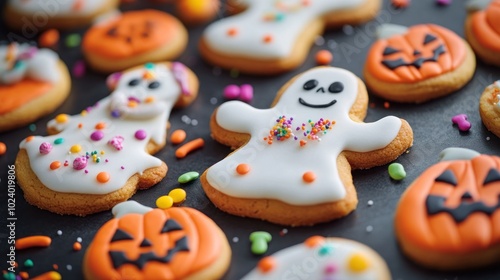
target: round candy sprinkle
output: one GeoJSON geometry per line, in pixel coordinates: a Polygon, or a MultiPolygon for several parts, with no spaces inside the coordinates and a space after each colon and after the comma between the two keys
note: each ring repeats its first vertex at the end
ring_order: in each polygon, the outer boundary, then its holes
{"type": "Polygon", "coordinates": [[[396,8],[405,8],[410,5],[410,0],[391,0],[391,5],[396,8]]]}
{"type": "Polygon", "coordinates": [[[243,163],[241,164],[239,164],[236,168],[236,172],[240,175],[244,175],[250,172],[251,168],[250,169],[250,165],[243,163]]]}
{"type": "Polygon", "coordinates": [[[304,173],[302,177],[304,182],[309,183],[310,183],[314,182],[316,178],[316,174],[315,173],[311,171],[308,171],[304,173]]]}
{"type": "Polygon", "coordinates": [[[172,134],[171,137],[170,141],[171,139],[172,144],[179,144],[183,142],[186,138],[187,135],[185,131],[181,129],[177,129],[179,130],[175,130],[172,134]]]}
{"type": "Polygon", "coordinates": [[[147,133],[144,130],[140,129],[141,130],[137,130],[135,133],[135,138],[139,140],[143,140],[147,137],[147,133]]]}
{"type": "Polygon", "coordinates": [[[76,241],[77,239],[77,242],[81,243],[83,241],[81,237],[77,237],[76,241]]]}
{"type": "Polygon", "coordinates": [[[330,263],[326,265],[324,269],[325,274],[332,274],[336,272],[338,268],[337,267],[335,263],[330,263]]]}
{"type": "Polygon", "coordinates": [[[25,138],[25,141],[28,142],[32,141],[34,138],[34,136],[29,136],[25,138]]]}
{"type": "Polygon", "coordinates": [[[185,173],[180,176],[179,175],[178,182],[183,184],[195,180],[199,177],[199,173],[195,171],[192,171],[185,173]]]}
{"type": "Polygon", "coordinates": [[[331,52],[327,50],[321,50],[316,53],[315,59],[317,64],[320,65],[328,65],[332,62],[333,58],[333,56],[331,52]]]}
{"type": "Polygon", "coordinates": [[[72,265],[68,264],[66,267],[67,270],[70,271],[72,270],[72,265]]]}
{"type": "Polygon", "coordinates": [[[55,46],[58,42],[60,38],[60,34],[58,30],[56,29],[49,29],[40,35],[38,42],[39,42],[39,46],[45,48],[49,48],[55,46]]]}
{"type": "Polygon", "coordinates": [[[168,196],[161,196],[156,200],[156,204],[158,208],[163,209],[167,209],[172,207],[174,202],[172,197],[168,196]]]}
{"type": "Polygon", "coordinates": [[[348,266],[349,270],[356,273],[365,271],[365,270],[369,268],[370,265],[368,260],[364,255],[357,253],[351,256],[348,261],[348,266]]]}
{"type": "Polygon", "coordinates": [[[72,69],[72,73],[74,77],[79,78],[85,75],[86,69],[85,62],[82,60],[78,60],[74,65],[72,69]]]}
{"type": "Polygon", "coordinates": [[[249,103],[252,101],[254,95],[254,91],[252,86],[248,84],[242,84],[240,88],[240,92],[239,99],[244,102],[249,103]]]}
{"type": "Polygon", "coordinates": [[[24,266],[29,267],[33,267],[34,265],[33,261],[30,259],[28,259],[24,262],[24,266]]]}
{"type": "Polygon", "coordinates": [[[67,114],[60,114],[56,116],[55,121],[58,123],[66,123],[68,121],[69,117],[67,114]]]}
{"type": "Polygon", "coordinates": [[[314,248],[321,244],[323,244],[325,240],[325,238],[321,236],[313,236],[309,238],[303,243],[308,247],[310,248],[314,248]]]}
{"type": "Polygon", "coordinates": [[[436,2],[438,5],[445,6],[450,5],[452,2],[452,0],[436,0],[436,2]]]}
{"type": "Polygon", "coordinates": [[[37,131],[36,130],[36,124],[30,124],[29,127],[28,127],[31,132],[37,131]]]}
{"type": "Polygon", "coordinates": [[[178,204],[176,203],[180,203],[186,200],[186,191],[180,188],[176,188],[176,189],[171,190],[168,195],[169,196],[173,199],[173,203],[178,204]]]}
{"type": "Polygon", "coordinates": [[[58,145],[63,143],[64,141],[64,139],[62,138],[58,138],[54,140],[54,144],[58,145]]]}
{"type": "Polygon", "coordinates": [[[90,136],[91,140],[95,141],[99,141],[100,140],[104,137],[104,133],[102,131],[98,130],[96,131],[94,131],[90,136]]]}
{"type": "Polygon", "coordinates": [[[53,161],[50,165],[50,169],[53,170],[54,170],[58,169],[61,165],[62,164],[58,161],[53,161]]]}
{"type": "Polygon", "coordinates": [[[75,33],[73,34],[68,35],[65,41],[67,47],[77,47],[81,42],[81,36],[78,34],[75,33]]]}
{"type": "Polygon", "coordinates": [[[58,230],[57,233],[57,235],[61,236],[62,235],[62,231],[60,230],[58,230]]]}
{"type": "Polygon", "coordinates": [[[110,175],[106,172],[100,172],[96,177],[97,181],[100,183],[105,183],[109,181],[110,179],[110,175]]]}
{"type": "Polygon", "coordinates": [[[372,206],[374,204],[373,200],[368,200],[367,203],[368,206],[372,206]]]}
{"type": "Polygon", "coordinates": [[[102,122],[98,122],[95,126],[95,129],[100,130],[104,129],[105,127],[106,129],[106,123],[102,122]]]}
{"type": "Polygon", "coordinates": [[[223,97],[230,100],[238,98],[238,96],[240,96],[241,91],[239,86],[232,84],[227,86],[226,86],[223,93],[223,97]]]}
{"type": "Polygon", "coordinates": [[[40,154],[45,154],[43,155],[49,154],[53,147],[52,146],[49,142],[44,142],[40,145],[39,150],[40,154]]]}
{"type": "Polygon", "coordinates": [[[81,244],[82,243],[76,242],[73,244],[73,250],[76,251],[80,251],[82,247],[81,244]]]}
{"type": "Polygon", "coordinates": [[[402,164],[398,163],[393,163],[389,165],[388,170],[390,177],[395,180],[401,180],[405,178],[406,177],[406,173],[402,164]]]}
{"type": "Polygon", "coordinates": [[[70,152],[73,153],[77,153],[81,151],[82,149],[81,145],[75,144],[77,145],[73,145],[70,149],[70,152]]]}
{"type": "Polygon", "coordinates": [[[76,170],[81,170],[85,168],[87,166],[88,160],[86,156],[80,156],[82,157],[77,157],[73,162],[73,168],[76,170]]]}
{"type": "Polygon", "coordinates": [[[269,256],[265,257],[259,261],[258,266],[259,271],[265,274],[266,273],[271,271],[275,268],[276,264],[276,260],[272,256],[269,256]]]}
{"type": "Polygon", "coordinates": [[[0,142],[0,155],[2,155],[6,153],[7,149],[6,144],[2,142],[0,142]]]}

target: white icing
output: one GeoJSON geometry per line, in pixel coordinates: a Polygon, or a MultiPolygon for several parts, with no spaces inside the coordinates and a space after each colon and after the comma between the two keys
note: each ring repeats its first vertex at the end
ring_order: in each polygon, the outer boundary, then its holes
{"type": "Polygon", "coordinates": [[[380,279],[381,276],[377,274],[376,268],[373,264],[373,260],[368,259],[369,264],[366,270],[360,272],[350,271],[348,264],[350,257],[355,254],[359,254],[366,258],[369,258],[366,252],[367,248],[359,243],[347,240],[343,241],[338,240],[334,241],[327,239],[324,243],[312,248],[308,247],[304,243],[292,246],[279,251],[271,256],[276,262],[276,266],[266,273],[261,272],[258,268],[253,269],[250,273],[243,277],[242,280],[264,280],[268,279],[279,280],[283,279],[297,280],[314,279],[373,280],[380,279]],[[336,271],[328,273],[328,266],[334,266],[336,271]],[[329,252],[325,255],[323,250],[329,252]]]}
{"type": "Polygon", "coordinates": [[[408,31],[408,27],[400,25],[394,24],[390,24],[386,23],[377,27],[376,31],[376,35],[378,39],[385,39],[398,35],[402,35],[407,33],[408,31]]]}
{"type": "Polygon", "coordinates": [[[30,160],[32,170],[46,187],[55,191],[68,193],[106,194],[121,188],[131,176],[152,167],[157,167],[161,165],[161,160],[148,154],[146,150],[147,143],[151,140],[161,145],[165,141],[167,120],[171,110],[182,92],[168,67],[160,64],[155,66],[153,80],[142,79],[146,68],[138,69],[130,72],[124,73],[119,82],[116,90],[110,96],[103,99],[85,115],[68,116],[68,121],[64,123],[57,123],[56,119],[49,122],[48,126],[62,132],[56,135],[43,137],[39,136],[28,142],[24,139],[19,147],[26,150],[30,160]],[[137,98],[140,102],[135,108],[128,108],[127,113],[118,119],[111,116],[112,107],[111,103],[117,98],[121,100],[124,96],[137,98]],[[74,159],[94,150],[98,152],[104,151],[104,155],[99,155],[102,162],[96,163],[90,158],[87,167],[81,170],[75,170],[72,166],[74,159]],[[104,122],[107,126],[101,130],[105,136],[97,142],[90,139],[91,134],[96,131],[95,127],[98,122],[104,122]],[[123,137],[122,149],[118,150],[107,142],[117,136],[123,137]],[[52,144],[53,148],[49,154],[44,155],[39,152],[39,147],[44,141],[52,144]],[[97,174],[102,171],[109,172],[110,180],[106,183],[99,183],[96,179],[97,174]],[[52,161],[64,162],[68,160],[69,165],[52,171],[49,167],[52,161]],[[143,140],[137,140],[134,133],[142,128],[148,136],[143,140]],[[82,148],[81,152],[74,154],[69,153],[71,147],[78,143],[82,148]],[[161,82],[157,89],[149,89],[148,85],[153,81],[161,82]],[[134,79],[140,79],[140,84],[134,87],[129,86],[129,82],[134,79]],[[153,104],[144,102],[149,95],[155,98],[153,104]],[[64,143],[57,145],[53,141],[58,138],[64,138],[64,143]],[[133,112],[134,110],[141,111],[144,115],[133,112]],[[155,108],[152,113],[148,111],[151,107],[155,108]],[[82,128],[78,128],[79,124],[83,124],[82,128]],[[87,175],[84,170],[88,171],[87,175]]]}
{"type": "Polygon", "coordinates": [[[480,155],[480,153],[470,149],[455,147],[449,147],[451,148],[447,148],[440,152],[439,157],[439,161],[460,160],[469,160],[476,157],[480,155]]]}
{"type": "Polygon", "coordinates": [[[120,218],[128,214],[140,214],[142,215],[147,213],[154,209],[153,208],[145,206],[135,201],[131,200],[127,201],[125,201],[120,203],[116,205],[112,208],[112,213],[115,218],[120,218]]]}
{"type": "Polygon", "coordinates": [[[328,13],[343,9],[353,8],[362,4],[366,0],[310,0],[309,6],[301,6],[302,0],[240,0],[240,3],[248,7],[245,11],[239,14],[225,18],[209,25],[203,34],[203,38],[211,50],[229,55],[261,58],[265,59],[280,58],[285,58],[289,56],[297,42],[301,33],[306,29],[309,23],[322,16],[328,13]],[[277,2],[282,2],[285,6],[293,7],[297,5],[300,7],[293,11],[283,12],[284,17],[279,21],[265,21],[263,17],[267,14],[275,14],[280,12],[276,5],[277,2]],[[264,43],[263,39],[266,35],[271,35],[273,39],[272,43],[264,43]],[[227,33],[230,28],[236,28],[237,32],[236,36],[229,36],[227,33]]]}
{"type": "Polygon", "coordinates": [[[481,10],[485,10],[492,1],[493,0],[467,0],[465,3],[465,4],[467,11],[472,12],[478,11],[481,10]]]}
{"type": "Polygon", "coordinates": [[[387,146],[397,135],[401,126],[401,119],[394,117],[386,117],[374,123],[363,123],[355,122],[349,118],[348,113],[355,101],[358,90],[358,81],[355,75],[346,70],[332,67],[328,68],[315,68],[298,77],[286,90],[275,107],[268,109],[256,109],[240,101],[229,101],[219,107],[216,117],[218,125],[227,130],[251,135],[250,142],[207,170],[207,179],[211,186],[229,196],[260,199],[277,199],[293,205],[308,205],[341,200],[345,195],[345,189],[338,175],[336,161],[339,154],[344,150],[359,152],[373,151],[387,146]],[[302,148],[297,141],[290,139],[283,141],[275,141],[271,146],[264,139],[269,133],[277,118],[283,115],[294,118],[294,127],[310,120],[314,122],[322,118],[337,122],[320,141],[310,141],[302,148]],[[321,109],[305,107],[298,102],[299,96],[311,104],[324,104],[336,99],[337,103],[330,107],[321,109]],[[343,92],[334,94],[328,92],[328,87],[334,82],[342,82],[344,86],[343,92]],[[236,165],[243,163],[251,165],[251,171],[243,176],[236,173],[236,165]],[[303,88],[304,83],[315,78],[320,84],[313,90],[306,92],[303,88]],[[313,183],[305,183],[301,176],[308,171],[313,172],[318,176],[313,183]],[[319,87],[323,87],[326,93],[315,93],[319,87]]]}
{"type": "Polygon", "coordinates": [[[99,0],[9,0],[9,5],[18,11],[25,13],[32,13],[39,14],[45,17],[54,17],[66,15],[86,15],[94,13],[107,4],[107,1],[99,0]]]}
{"type": "Polygon", "coordinates": [[[35,47],[28,44],[21,44],[13,43],[13,45],[0,45],[0,84],[13,84],[21,81],[24,79],[32,79],[38,81],[55,83],[59,78],[59,71],[57,66],[59,59],[58,55],[50,49],[38,49],[35,47]],[[8,60],[7,56],[11,56],[8,60]]]}

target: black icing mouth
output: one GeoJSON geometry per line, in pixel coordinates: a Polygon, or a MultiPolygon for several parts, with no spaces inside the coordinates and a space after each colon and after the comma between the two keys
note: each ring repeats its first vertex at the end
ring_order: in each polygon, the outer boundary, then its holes
{"type": "Polygon", "coordinates": [[[328,103],[324,104],[311,104],[305,101],[304,99],[300,98],[298,100],[300,104],[301,104],[307,107],[314,108],[327,108],[335,104],[336,104],[337,100],[335,99],[328,103]]]}
{"type": "Polygon", "coordinates": [[[467,199],[463,199],[457,207],[453,208],[446,207],[445,205],[446,198],[441,196],[429,195],[426,200],[427,215],[435,215],[441,213],[447,213],[451,215],[454,220],[458,223],[462,222],[467,219],[469,215],[475,212],[479,212],[484,213],[491,216],[495,211],[500,209],[500,195],[499,198],[499,202],[495,205],[489,206],[479,201],[468,201],[467,199]]]}
{"type": "Polygon", "coordinates": [[[394,70],[399,67],[406,66],[413,66],[417,68],[418,69],[420,69],[422,65],[426,62],[437,62],[440,56],[446,52],[444,47],[443,45],[439,45],[438,47],[433,50],[433,55],[430,57],[425,58],[421,57],[417,58],[413,61],[408,62],[400,58],[392,60],[386,59],[387,60],[382,60],[382,64],[386,66],[388,68],[392,70],[394,70]]]}

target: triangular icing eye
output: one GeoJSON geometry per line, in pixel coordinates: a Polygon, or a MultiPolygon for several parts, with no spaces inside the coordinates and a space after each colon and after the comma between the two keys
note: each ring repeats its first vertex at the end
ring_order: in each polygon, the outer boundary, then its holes
{"type": "Polygon", "coordinates": [[[161,231],[161,233],[167,233],[172,231],[181,230],[182,230],[182,227],[174,220],[170,219],[166,221],[161,231]]]}
{"type": "Polygon", "coordinates": [[[491,168],[488,173],[484,180],[483,185],[485,185],[489,183],[496,182],[500,181],[500,172],[497,170],[493,168],[491,168]]]}
{"type": "Polygon", "coordinates": [[[442,182],[447,183],[451,185],[456,186],[457,184],[457,180],[455,176],[451,170],[446,170],[434,180],[437,182],[442,182]]]}
{"type": "Polygon", "coordinates": [[[389,46],[385,48],[383,52],[383,54],[384,56],[393,54],[399,52],[400,52],[400,50],[393,48],[389,46]]]}
{"type": "Polygon", "coordinates": [[[126,232],[120,229],[117,229],[110,242],[112,242],[124,240],[132,240],[135,238],[126,232]]]}
{"type": "Polygon", "coordinates": [[[426,36],[425,36],[423,44],[425,45],[437,39],[436,37],[430,34],[426,34],[426,36]]]}

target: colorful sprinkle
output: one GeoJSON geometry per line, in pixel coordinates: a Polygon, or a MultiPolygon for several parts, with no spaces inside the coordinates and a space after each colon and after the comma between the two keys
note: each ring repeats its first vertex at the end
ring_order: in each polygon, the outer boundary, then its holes
{"type": "Polygon", "coordinates": [[[333,58],[333,56],[331,52],[327,50],[321,50],[316,53],[315,59],[317,64],[320,65],[328,65],[332,62],[333,58]]]}
{"type": "Polygon", "coordinates": [[[36,131],[37,127],[36,124],[30,124],[28,127],[31,132],[32,132],[36,131]]]}
{"type": "Polygon", "coordinates": [[[309,183],[310,183],[314,182],[316,178],[316,174],[315,173],[311,171],[308,171],[304,173],[302,177],[304,182],[309,183]]]}
{"type": "Polygon", "coordinates": [[[250,242],[252,243],[251,246],[251,251],[253,254],[260,255],[264,254],[267,250],[268,248],[268,244],[272,239],[272,237],[270,233],[263,231],[255,231],[257,232],[252,232],[249,237],[250,242]]]}
{"type": "Polygon", "coordinates": [[[33,278],[30,280],[61,280],[62,278],[62,276],[56,271],[51,271],[44,273],[33,278]]]}
{"type": "Polygon", "coordinates": [[[45,155],[50,153],[53,147],[49,142],[44,142],[40,145],[39,150],[40,154],[41,154],[45,155]]]}
{"type": "Polygon", "coordinates": [[[83,60],[79,60],[77,61],[76,61],[72,69],[73,76],[77,78],[83,77],[85,75],[86,71],[86,66],[84,61],[83,60]]]}
{"type": "Polygon", "coordinates": [[[57,235],[61,236],[62,235],[62,231],[61,230],[57,230],[56,234],[57,232],[57,235]]]}
{"type": "Polygon", "coordinates": [[[41,34],[38,40],[39,46],[39,47],[44,48],[50,48],[55,46],[58,42],[60,38],[60,34],[58,30],[56,29],[49,29],[41,34]]]}
{"type": "Polygon", "coordinates": [[[53,161],[50,165],[50,169],[53,170],[55,170],[61,167],[61,163],[58,161],[53,161]]]}
{"type": "Polygon", "coordinates": [[[123,145],[124,137],[120,136],[114,136],[110,141],[109,139],[108,144],[112,146],[117,150],[119,151],[123,149],[123,145]]]}
{"type": "Polygon", "coordinates": [[[70,48],[79,46],[81,42],[81,37],[79,34],[73,33],[75,34],[71,34],[66,37],[65,43],[67,47],[71,47],[70,48]]]}
{"type": "Polygon", "coordinates": [[[55,117],[55,121],[58,123],[66,123],[68,121],[69,117],[67,114],[60,114],[55,117]]]}
{"type": "Polygon", "coordinates": [[[183,145],[176,150],[175,154],[177,158],[183,158],[187,156],[187,154],[188,154],[193,151],[202,148],[204,145],[204,141],[202,138],[198,138],[196,139],[191,141],[183,145]]]}
{"type": "Polygon", "coordinates": [[[86,156],[82,156],[74,159],[73,164],[73,168],[76,170],[81,170],[87,167],[88,160],[86,156]]]}
{"type": "MultiPolygon", "coordinates": [[[[308,140],[317,141],[321,141],[321,136],[327,134],[327,131],[332,129],[332,128],[336,121],[330,121],[322,118],[316,122],[308,121],[309,128],[303,123],[300,127],[296,127],[295,130],[297,132],[302,131],[302,138],[299,143],[301,147],[306,145],[308,140]]],[[[290,139],[298,140],[298,137],[293,133],[292,126],[293,122],[293,118],[287,119],[286,116],[280,116],[276,121],[276,123],[270,131],[269,136],[264,138],[264,139],[268,144],[272,144],[274,138],[279,141],[283,141],[292,138],[290,139]]]]}
{"type": "Polygon", "coordinates": [[[273,40],[273,36],[271,35],[265,35],[263,38],[263,42],[267,44],[272,42],[273,40]]]}
{"type": "Polygon", "coordinates": [[[471,127],[471,123],[468,120],[468,116],[465,114],[458,114],[452,118],[452,123],[457,125],[459,130],[463,132],[465,132],[469,131],[471,127]]]}
{"type": "Polygon", "coordinates": [[[308,247],[310,248],[314,248],[325,242],[325,238],[321,236],[312,236],[305,240],[304,244],[308,247]]]}
{"type": "Polygon", "coordinates": [[[334,249],[334,247],[330,244],[325,244],[319,249],[318,254],[321,256],[326,256],[331,255],[334,249]]]}
{"type": "Polygon", "coordinates": [[[358,254],[354,254],[349,258],[348,263],[348,269],[351,271],[355,273],[360,273],[364,271],[369,268],[370,264],[369,261],[364,255],[357,253],[358,254]]]}
{"type": "Polygon", "coordinates": [[[77,145],[73,145],[70,149],[70,152],[73,153],[77,153],[81,151],[82,149],[81,145],[75,144],[77,145]]]}
{"type": "Polygon", "coordinates": [[[436,4],[442,6],[446,6],[451,4],[452,2],[452,0],[436,0],[436,4]]]}
{"type": "Polygon", "coordinates": [[[273,270],[276,266],[276,262],[275,258],[271,256],[266,256],[268,257],[265,257],[258,262],[258,267],[259,271],[265,274],[273,270]]]}
{"type": "Polygon", "coordinates": [[[242,84],[240,88],[240,92],[239,99],[244,102],[249,103],[252,101],[254,95],[254,91],[253,86],[252,86],[248,84],[242,84]]]}
{"type": "Polygon", "coordinates": [[[122,73],[120,72],[116,72],[109,75],[106,80],[106,84],[109,89],[113,90],[116,86],[122,75],[122,73]]]}
{"type": "Polygon", "coordinates": [[[135,135],[135,138],[139,140],[144,140],[147,136],[147,135],[146,131],[145,131],[141,129],[142,130],[137,130],[134,135],[135,135]]]}
{"type": "Polygon", "coordinates": [[[160,196],[156,201],[156,206],[161,209],[167,209],[172,207],[174,203],[173,198],[169,196],[160,196]]]}
{"type": "Polygon", "coordinates": [[[168,195],[169,196],[173,199],[173,203],[176,204],[182,203],[182,202],[186,200],[186,191],[180,188],[176,188],[176,189],[171,190],[168,195]]]}
{"type": "Polygon", "coordinates": [[[73,244],[73,250],[76,251],[80,251],[82,247],[80,242],[76,242],[74,243],[73,244]]]}
{"type": "Polygon", "coordinates": [[[240,175],[245,175],[250,172],[251,168],[249,164],[242,163],[240,164],[236,167],[236,172],[240,175]]]}
{"type": "Polygon", "coordinates": [[[109,173],[105,172],[100,172],[96,177],[97,181],[100,183],[105,183],[109,181],[110,180],[110,176],[109,173]]]}
{"type": "Polygon", "coordinates": [[[181,129],[178,129],[173,132],[170,139],[172,143],[172,144],[176,145],[181,143],[186,139],[187,135],[185,131],[181,129]]]}
{"type": "Polygon", "coordinates": [[[227,30],[227,35],[231,37],[233,37],[237,35],[238,33],[238,29],[236,28],[231,28],[227,30]]]}
{"type": "Polygon", "coordinates": [[[199,177],[199,173],[195,171],[192,171],[185,173],[180,176],[179,175],[178,182],[184,184],[192,181],[197,179],[199,177]]]}
{"type": "Polygon", "coordinates": [[[91,140],[95,141],[99,141],[100,140],[104,137],[104,133],[102,131],[98,130],[96,131],[94,131],[90,136],[91,140]]]}
{"type": "Polygon", "coordinates": [[[391,0],[391,5],[396,8],[405,8],[409,6],[410,2],[410,0],[391,0]]]}
{"type": "Polygon", "coordinates": [[[29,279],[29,275],[28,272],[24,271],[20,271],[22,272],[19,272],[19,277],[20,275],[21,279],[26,280],[24,279],[29,279]]]}
{"type": "Polygon", "coordinates": [[[329,263],[325,266],[324,271],[324,273],[327,274],[331,274],[335,273],[338,269],[337,265],[334,263],[329,263]]]}
{"type": "Polygon", "coordinates": [[[21,250],[29,248],[38,247],[46,247],[50,246],[52,240],[49,236],[35,235],[37,236],[32,236],[21,238],[16,240],[15,245],[16,250],[21,250]]]}
{"type": "Polygon", "coordinates": [[[223,95],[224,98],[230,100],[232,100],[237,98],[240,96],[241,90],[239,86],[232,84],[230,84],[224,88],[223,95]]]}
{"type": "Polygon", "coordinates": [[[104,122],[99,122],[95,125],[95,129],[100,130],[104,129],[105,127],[106,129],[106,123],[104,122]]]}
{"type": "Polygon", "coordinates": [[[406,173],[403,165],[399,163],[393,163],[389,165],[388,170],[390,177],[395,180],[401,180],[405,178],[406,177],[406,173]]]}
{"type": "Polygon", "coordinates": [[[7,147],[5,143],[4,142],[0,142],[0,155],[4,155],[6,153],[7,149],[7,147]]]}
{"type": "Polygon", "coordinates": [[[29,136],[25,138],[25,141],[28,142],[32,141],[34,138],[34,136],[29,136]]]}
{"type": "Polygon", "coordinates": [[[54,140],[54,144],[58,145],[63,143],[64,141],[64,139],[62,138],[58,138],[54,140]]]}
{"type": "Polygon", "coordinates": [[[29,268],[34,266],[34,264],[32,260],[31,259],[27,259],[24,263],[24,266],[29,268]]]}

